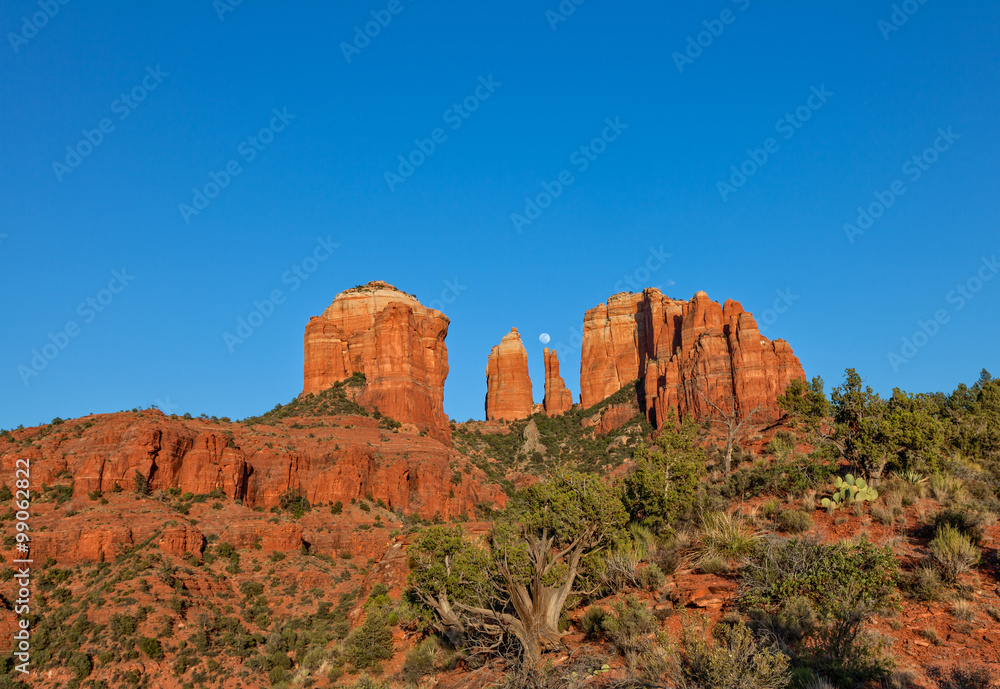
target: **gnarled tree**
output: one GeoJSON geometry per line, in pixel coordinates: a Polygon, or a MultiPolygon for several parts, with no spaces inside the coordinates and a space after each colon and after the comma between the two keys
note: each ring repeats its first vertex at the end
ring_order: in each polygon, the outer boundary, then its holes
{"type": "Polygon", "coordinates": [[[513,636],[522,647],[525,662],[536,667],[543,653],[560,645],[559,617],[570,595],[578,592],[575,587],[592,557],[616,544],[624,535],[628,517],[613,487],[600,477],[566,472],[549,481],[537,483],[519,493],[503,518],[495,523],[491,534],[477,543],[459,528],[433,527],[425,531],[410,548],[411,566],[410,582],[415,594],[438,614],[439,628],[453,639],[477,636],[481,646],[496,648],[513,636]]]}

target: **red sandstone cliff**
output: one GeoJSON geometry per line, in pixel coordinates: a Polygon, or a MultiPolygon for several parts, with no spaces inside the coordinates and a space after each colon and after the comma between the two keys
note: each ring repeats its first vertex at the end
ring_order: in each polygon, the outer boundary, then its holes
{"type": "Polygon", "coordinates": [[[516,328],[512,328],[511,332],[503,337],[500,344],[493,347],[490,353],[486,372],[487,380],[487,392],[485,406],[487,420],[514,420],[526,418],[532,414],[532,387],[528,372],[527,354],[516,328]]]}
{"type": "Polygon", "coordinates": [[[550,416],[557,416],[570,410],[573,404],[572,396],[559,372],[559,362],[556,350],[544,348],[545,376],[545,395],[543,403],[545,413],[550,416]]]}
{"type": "MultiPolygon", "coordinates": [[[[68,473],[73,476],[73,505],[88,507],[87,514],[57,520],[32,539],[32,552],[43,558],[53,556],[62,562],[111,560],[124,548],[148,539],[172,519],[157,541],[166,552],[199,554],[203,547],[202,535],[169,510],[171,498],[149,499],[150,504],[162,504],[167,517],[126,514],[115,506],[131,501],[140,476],[151,495],[177,488],[177,494],[218,494],[228,539],[237,545],[262,539],[264,549],[298,549],[304,538],[321,544],[328,536],[283,530],[268,524],[263,515],[280,504],[283,495],[298,494],[315,507],[339,501],[346,505],[366,497],[383,502],[389,510],[430,518],[474,517],[481,501],[502,506],[506,499],[499,487],[488,483],[485,475],[454,450],[429,437],[381,428],[377,419],[358,416],[306,417],[291,416],[269,425],[184,420],[153,411],[94,416],[63,422],[41,437],[37,428],[14,431],[7,438],[0,436],[0,470],[12,477],[17,459],[29,460],[34,485],[53,485],[68,473]],[[112,505],[103,508],[96,500],[102,495],[112,499],[112,505]],[[20,438],[35,437],[30,447],[22,447],[20,438]]],[[[342,541],[351,543],[353,524],[344,523],[342,541]]]]}
{"type": "Polygon", "coordinates": [[[450,443],[450,425],[443,408],[443,390],[448,371],[447,349],[445,343],[450,320],[441,312],[424,307],[413,297],[384,282],[372,282],[367,285],[341,292],[321,316],[312,318],[306,328],[304,342],[305,353],[303,394],[320,392],[358,372],[364,373],[368,385],[357,401],[370,410],[375,408],[402,423],[411,423],[443,442],[450,443]]]}
{"type": "Polygon", "coordinates": [[[581,366],[581,404],[585,408],[596,404],[634,380],[644,379],[646,414],[657,427],[662,425],[670,408],[682,415],[689,413],[700,419],[713,412],[706,399],[728,411],[734,402],[743,414],[761,405],[755,418],[763,422],[775,419],[780,413],[776,400],[793,378],[806,379],[802,367],[785,340],[771,341],[761,335],[754,318],[735,301],[727,301],[724,308],[700,291],[688,302],[672,299],[653,288],[639,293],[620,293],[585,314],[581,366]]]}

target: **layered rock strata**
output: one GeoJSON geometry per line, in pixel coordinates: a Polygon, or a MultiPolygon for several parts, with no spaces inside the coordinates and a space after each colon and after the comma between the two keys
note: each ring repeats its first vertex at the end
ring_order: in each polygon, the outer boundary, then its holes
{"type": "Polygon", "coordinates": [[[758,408],[754,418],[763,423],[780,416],[777,398],[793,378],[805,379],[804,371],[788,343],[781,339],[772,341],[762,335],[752,315],[731,299],[723,306],[711,300],[705,292],[698,292],[690,301],[674,300],[651,288],[639,293],[622,293],[612,296],[607,302],[585,313],[581,365],[581,403],[584,408],[591,407],[633,381],[641,380],[647,417],[660,428],[670,415],[692,414],[697,420],[718,413],[713,406],[743,414],[758,408]]]}
{"type": "Polygon", "coordinates": [[[422,306],[416,298],[384,282],[372,282],[340,293],[322,315],[311,319],[305,330],[304,345],[305,354],[303,395],[321,392],[359,372],[365,376],[368,385],[356,401],[370,410],[376,409],[402,423],[410,423],[442,442],[450,443],[450,425],[443,408],[443,390],[448,371],[448,360],[445,342],[450,322],[442,312],[422,306]]]}

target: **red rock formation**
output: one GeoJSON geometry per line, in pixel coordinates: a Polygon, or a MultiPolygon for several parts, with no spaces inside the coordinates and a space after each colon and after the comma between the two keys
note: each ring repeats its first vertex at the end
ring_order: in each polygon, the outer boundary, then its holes
{"type": "Polygon", "coordinates": [[[709,402],[729,411],[734,403],[743,414],[761,405],[755,418],[763,422],[777,418],[780,413],[776,400],[793,378],[806,379],[802,367],[785,340],[771,341],[761,335],[754,319],[737,301],[727,301],[724,308],[700,291],[688,302],[671,299],[653,288],[639,294],[625,293],[612,296],[607,303],[590,310],[585,316],[581,368],[581,402],[584,409],[599,402],[634,380],[644,379],[646,413],[657,428],[665,422],[670,408],[682,415],[689,413],[699,419],[714,413],[709,402]]]}
{"type": "Polygon", "coordinates": [[[487,420],[514,420],[526,418],[532,414],[532,388],[528,370],[527,354],[516,328],[512,328],[511,332],[503,337],[500,344],[493,347],[489,356],[486,373],[487,379],[487,391],[485,407],[487,420]]]}
{"type": "Polygon", "coordinates": [[[320,392],[358,372],[365,374],[368,385],[357,401],[370,410],[376,408],[401,423],[411,423],[443,442],[450,443],[450,423],[443,409],[443,390],[448,371],[447,349],[445,345],[450,320],[441,312],[424,307],[413,297],[384,282],[372,282],[367,285],[341,292],[321,316],[312,318],[306,328],[304,342],[305,357],[303,395],[320,392]]]}
{"type": "MultiPolygon", "coordinates": [[[[499,486],[487,484],[486,476],[455,451],[432,438],[381,429],[376,419],[354,415],[317,418],[289,417],[276,425],[262,426],[172,418],[155,411],[94,416],[68,421],[41,435],[38,428],[19,430],[0,440],[0,470],[12,477],[17,459],[29,459],[36,485],[58,483],[66,471],[73,476],[72,509],[92,508],[71,518],[39,511],[32,515],[53,520],[46,530],[33,536],[31,548],[40,558],[55,557],[62,562],[113,560],[122,550],[152,538],[171,519],[155,542],[167,553],[200,555],[206,531],[186,526],[168,501],[134,498],[138,478],[154,494],[172,489],[197,495],[215,494],[227,511],[206,510],[221,518],[221,530],[232,543],[260,543],[264,550],[297,550],[304,541],[319,543],[329,551],[350,547],[356,536],[350,527],[331,535],[326,522],[318,534],[304,535],[301,526],[272,526],[265,520],[240,532],[241,514],[266,516],[289,491],[304,496],[312,506],[359,501],[367,496],[383,502],[387,508],[429,519],[473,516],[483,500],[502,507],[506,500],[499,486]],[[109,507],[100,507],[94,496],[102,494],[113,501],[109,507]],[[35,438],[30,448],[20,446],[25,438],[35,438]],[[453,481],[460,470],[460,483],[453,481]]],[[[57,505],[41,501],[39,509],[50,511],[57,505]]]]}
{"type": "Polygon", "coordinates": [[[572,396],[559,372],[559,361],[556,351],[545,347],[544,352],[545,374],[545,395],[543,403],[545,413],[550,416],[560,415],[571,409],[573,404],[572,396]]]}

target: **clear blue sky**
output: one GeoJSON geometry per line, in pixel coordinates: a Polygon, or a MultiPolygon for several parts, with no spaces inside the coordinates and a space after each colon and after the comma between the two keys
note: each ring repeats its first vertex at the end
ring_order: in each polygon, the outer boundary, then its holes
{"type": "Polygon", "coordinates": [[[760,317],[786,289],[795,297],[765,333],[789,339],[807,371],[837,385],[845,367],[855,367],[879,392],[949,390],[987,368],[1000,375],[1000,278],[977,285],[981,260],[1000,252],[998,175],[1000,90],[1000,5],[973,0],[930,0],[892,25],[892,2],[780,2],[617,3],[589,0],[557,21],[558,2],[440,3],[372,0],[331,3],[93,3],[70,0],[49,18],[36,0],[11,0],[2,6],[0,58],[0,314],[0,428],[153,404],[175,411],[242,417],[288,401],[301,390],[302,330],[344,288],[382,278],[430,303],[457,280],[461,293],[443,308],[452,320],[445,408],[454,419],[482,418],[487,352],[515,325],[529,348],[536,401],[544,394],[540,333],[560,344],[564,378],[578,395],[579,351],[568,347],[586,311],[624,287],[627,274],[683,299],[702,289],[718,300],[735,298],[760,317]],[[534,221],[517,232],[512,217],[565,170],[573,181],[534,221]],[[898,180],[905,192],[852,243],[843,228],[898,180]],[[277,288],[285,298],[244,342],[228,347],[223,337],[277,288]],[[940,310],[944,323],[894,367],[887,356],[940,310]],[[318,237],[340,245],[302,282],[284,274],[313,255],[318,237]],[[433,152],[402,181],[386,181],[422,140],[436,138],[433,152]],[[388,24],[359,49],[343,49],[374,13],[388,24]],[[231,163],[238,174],[211,201],[194,196],[231,163]],[[643,275],[651,247],[672,255],[659,270],[643,275]],[[734,190],[719,189],[743,163],[753,174],[734,190]],[[56,342],[44,369],[31,368],[52,333],[56,342]],[[971,301],[950,292],[973,278],[971,301]],[[747,149],[769,149],[757,171],[747,149]]]}

